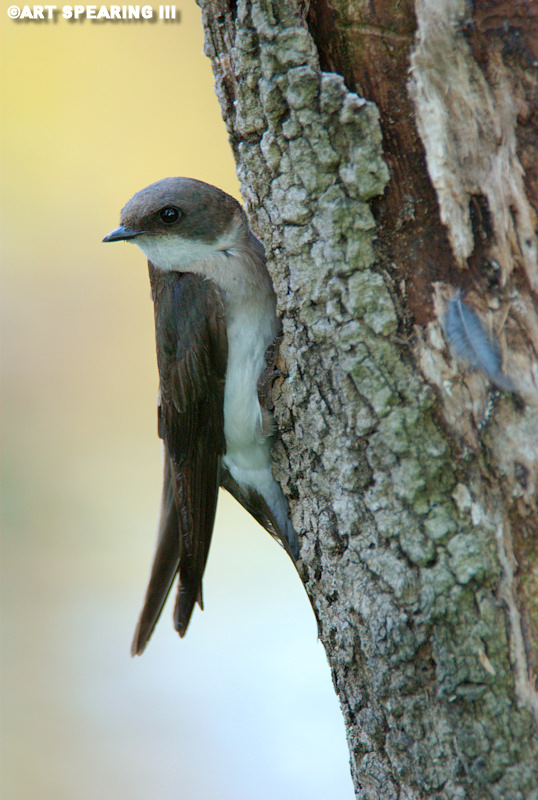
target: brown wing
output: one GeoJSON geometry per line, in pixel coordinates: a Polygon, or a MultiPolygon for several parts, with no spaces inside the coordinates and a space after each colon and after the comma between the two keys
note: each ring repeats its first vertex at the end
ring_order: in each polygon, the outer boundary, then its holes
{"type": "Polygon", "coordinates": [[[158,365],[160,381],[159,434],[164,442],[164,478],[161,513],[155,557],[143,608],[132,645],[133,654],[142,653],[161,612],[175,575],[179,570],[179,586],[174,615],[174,624],[181,637],[185,634],[196,601],[202,606],[202,581],[214,523],[219,485],[221,457],[225,449],[223,407],[227,357],[227,343],[224,311],[220,294],[215,285],[201,277],[187,273],[162,272],[149,264],[154,303],[158,365]]]}

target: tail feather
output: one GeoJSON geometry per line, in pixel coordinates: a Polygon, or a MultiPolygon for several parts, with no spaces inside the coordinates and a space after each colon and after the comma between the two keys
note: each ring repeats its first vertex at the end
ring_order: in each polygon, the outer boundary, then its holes
{"type": "Polygon", "coordinates": [[[179,528],[177,511],[172,483],[170,459],[165,450],[161,511],[155,555],[142,611],[140,615],[133,639],[131,650],[132,656],[139,655],[144,651],[162,611],[174,579],[178,571],[180,554],[179,539],[179,528]]]}

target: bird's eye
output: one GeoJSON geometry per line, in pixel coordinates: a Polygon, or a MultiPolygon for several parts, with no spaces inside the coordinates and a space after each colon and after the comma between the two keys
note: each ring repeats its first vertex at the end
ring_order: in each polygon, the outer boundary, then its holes
{"type": "Polygon", "coordinates": [[[171,224],[175,222],[179,219],[180,215],[179,209],[174,206],[167,206],[160,211],[160,217],[162,221],[166,224],[171,224]]]}

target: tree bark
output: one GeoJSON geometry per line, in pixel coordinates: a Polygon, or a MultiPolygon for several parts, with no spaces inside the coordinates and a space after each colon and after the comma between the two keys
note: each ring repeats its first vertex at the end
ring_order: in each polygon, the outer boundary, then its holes
{"type": "Polygon", "coordinates": [[[538,651],[538,347],[536,214],[538,209],[537,9],[531,2],[423,0],[388,3],[382,0],[199,0],[219,97],[252,227],[266,246],[284,327],[282,378],[272,392],[281,438],[275,454],[275,472],[289,498],[296,530],[301,534],[302,576],[313,603],[347,727],[353,780],[358,798],[537,798],[538,651]]]}

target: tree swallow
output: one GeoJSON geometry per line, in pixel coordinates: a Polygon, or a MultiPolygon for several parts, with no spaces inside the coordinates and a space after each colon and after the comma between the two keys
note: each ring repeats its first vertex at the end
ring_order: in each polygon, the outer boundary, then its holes
{"type": "Polygon", "coordinates": [[[154,629],[176,574],[180,573],[173,623],[180,636],[185,634],[195,603],[202,605],[202,581],[214,523],[219,485],[228,490],[268,532],[278,539],[295,563],[299,550],[297,536],[290,521],[286,499],[271,473],[272,417],[260,403],[257,384],[266,367],[266,354],[278,332],[275,296],[262,245],[250,231],[244,211],[235,199],[212,185],[188,178],[165,178],[136,193],[121,212],[121,224],[102,240],[108,242],[124,240],[136,243],[147,257],[154,309],[159,380],[158,432],[164,443],[164,478],[156,550],[145,599],[132,645],[132,655],[142,653],[154,629]]]}

